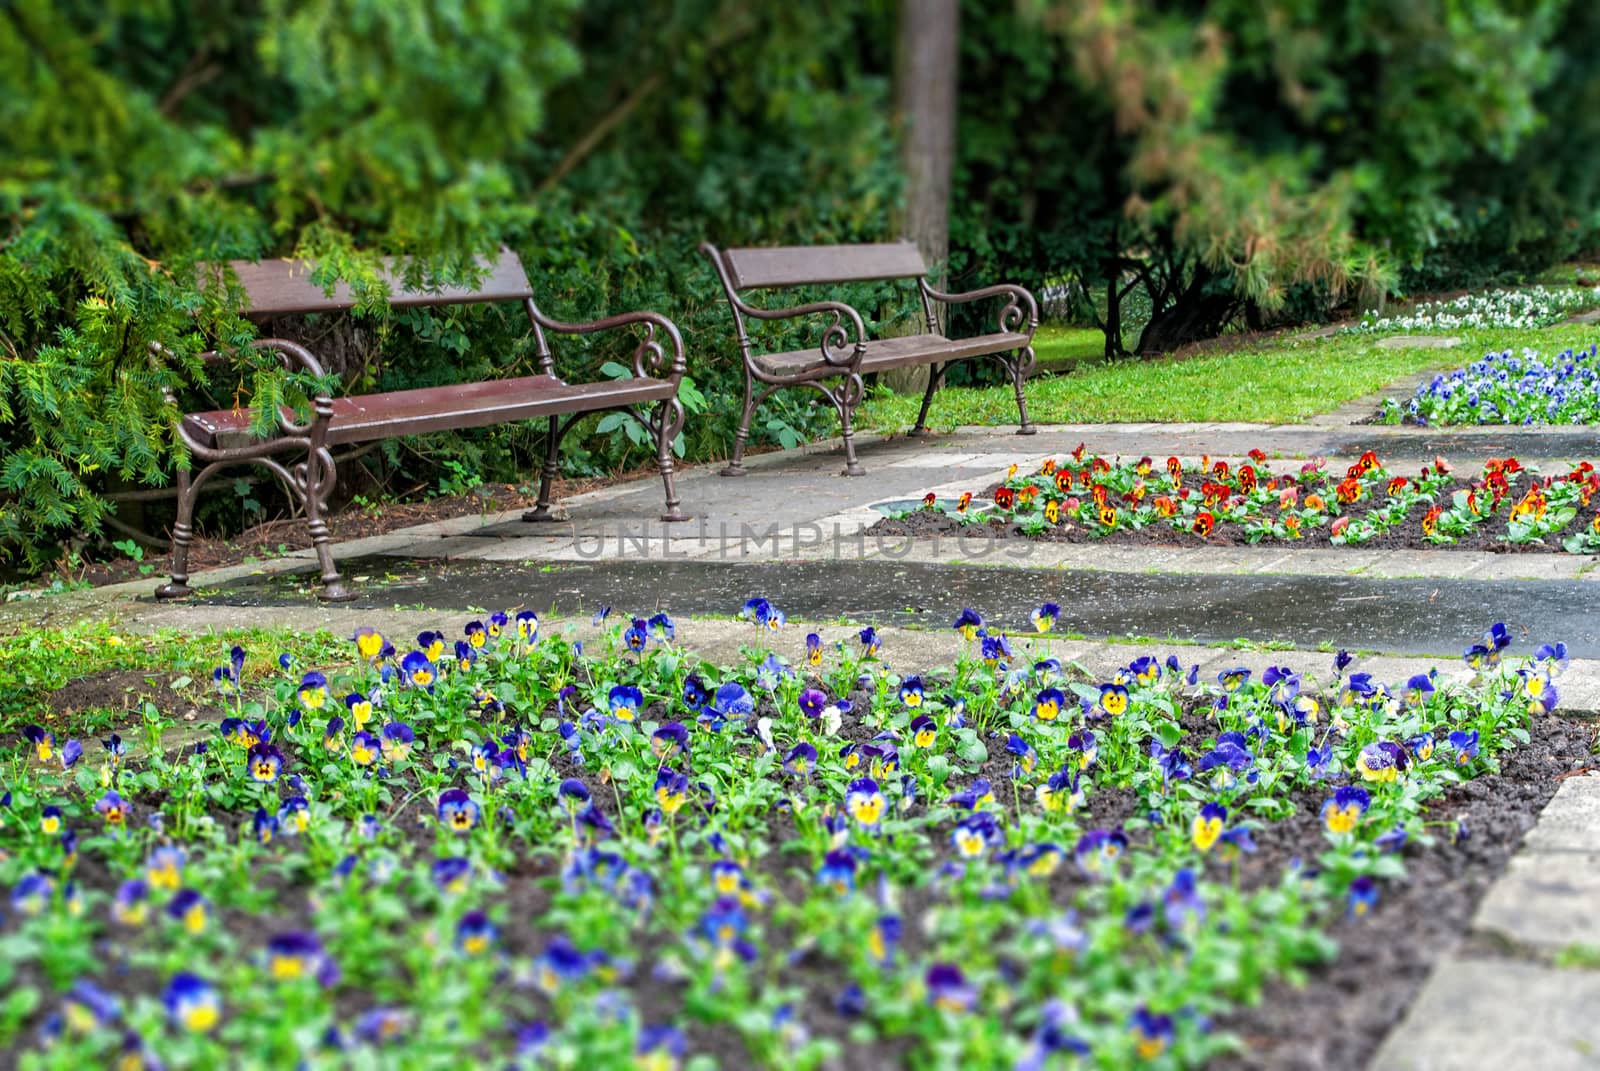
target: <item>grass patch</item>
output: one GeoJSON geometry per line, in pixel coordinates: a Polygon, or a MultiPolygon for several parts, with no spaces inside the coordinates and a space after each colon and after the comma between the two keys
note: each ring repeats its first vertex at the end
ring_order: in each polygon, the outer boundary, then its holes
{"type": "Polygon", "coordinates": [[[1040,326],[1034,337],[1035,354],[1040,369],[1055,373],[1072,371],[1085,365],[1103,361],[1104,357],[1105,335],[1100,329],[1051,325],[1040,326]]]}
{"type": "MultiPolygon", "coordinates": [[[[276,662],[279,653],[287,653],[299,663],[321,663],[349,660],[349,642],[324,631],[301,632],[290,629],[236,629],[196,635],[167,629],[149,633],[126,633],[105,622],[85,622],[62,628],[35,629],[0,637],[0,734],[9,734],[30,721],[51,725],[61,714],[50,707],[49,696],[71,681],[114,670],[145,670],[161,674],[176,673],[190,677],[194,689],[210,689],[213,668],[226,661],[229,649],[237,643],[248,651],[245,678],[279,671],[276,662]]],[[[69,731],[82,732],[99,730],[109,711],[77,711],[69,731]]]]}
{"type": "MultiPolygon", "coordinates": [[[[1083,361],[1066,374],[1048,374],[1031,381],[1027,391],[1031,417],[1037,423],[1250,421],[1272,423],[1299,423],[1416,374],[1458,367],[1492,351],[1530,347],[1549,354],[1596,339],[1594,326],[1578,325],[1532,330],[1497,329],[1460,332],[1463,343],[1452,350],[1379,348],[1377,335],[1347,335],[1297,341],[1281,338],[1233,350],[1176,358],[1083,361]]],[[[1011,386],[940,390],[928,419],[932,427],[1015,424],[1016,412],[1011,386]]],[[[892,430],[910,426],[916,416],[921,394],[896,395],[878,392],[861,409],[856,422],[863,429],[892,430]]]]}

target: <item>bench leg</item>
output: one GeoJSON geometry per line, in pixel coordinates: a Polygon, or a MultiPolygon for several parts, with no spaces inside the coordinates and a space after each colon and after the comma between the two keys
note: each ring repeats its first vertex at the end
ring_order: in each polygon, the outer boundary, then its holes
{"type": "Polygon", "coordinates": [[[526,522],[549,522],[558,520],[551,508],[553,482],[559,471],[558,455],[561,432],[559,426],[559,416],[550,416],[548,426],[545,456],[541,470],[539,497],[535,509],[523,513],[521,519],[526,522]]]}
{"type": "Polygon", "coordinates": [[[1028,373],[1036,360],[1032,347],[1028,346],[1018,352],[1014,360],[1006,362],[1013,379],[1014,386],[1020,421],[1016,434],[1030,436],[1037,433],[1037,428],[1031,424],[1028,416],[1024,388],[1028,373]]]}
{"type": "Polygon", "coordinates": [[[727,477],[736,477],[745,475],[743,457],[749,433],[749,429],[756,403],[753,392],[753,385],[748,368],[745,374],[745,388],[744,403],[741,419],[737,430],[733,449],[727,466],[719,471],[719,475],[727,477]]]}
{"type": "Polygon", "coordinates": [[[933,397],[942,377],[943,372],[947,365],[930,365],[929,370],[929,380],[915,425],[908,434],[913,437],[919,437],[927,434],[926,421],[933,397]]]}
{"type": "Polygon", "coordinates": [[[192,520],[194,504],[199,484],[191,482],[191,475],[189,469],[179,469],[177,475],[177,514],[172,533],[171,567],[172,571],[170,581],[156,589],[155,595],[158,600],[169,600],[188,597],[192,592],[188,586],[187,559],[193,535],[192,520]]]}
{"type": "Polygon", "coordinates": [[[832,396],[841,418],[842,437],[846,458],[846,467],[842,470],[841,475],[848,476],[863,476],[867,473],[857,460],[853,438],[852,416],[855,409],[864,395],[864,385],[859,375],[853,373],[848,375],[836,394],[832,396]]]}
{"type": "Polygon", "coordinates": [[[672,448],[685,420],[685,413],[681,403],[675,396],[662,402],[655,415],[658,451],[658,464],[665,490],[665,511],[660,518],[662,522],[680,522],[691,519],[680,510],[681,501],[676,491],[672,448]]]}
{"type": "Polygon", "coordinates": [[[301,476],[302,504],[306,514],[308,527],[321,569],[322,588],[318,596],[322,601],[338,602],[353,599],[356,595],[346,587],[334,561],[331,549],[331,538],[325,518],[326,502],[336,483],[337,472],[330,455],[324,450],[314,450],[309,453],[301,476]]]}

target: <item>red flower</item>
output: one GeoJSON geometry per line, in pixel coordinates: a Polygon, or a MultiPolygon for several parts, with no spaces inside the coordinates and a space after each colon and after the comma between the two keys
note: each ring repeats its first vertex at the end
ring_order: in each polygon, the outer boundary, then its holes
{"type": "Polygon", "coordinates": [[[1391,497],[1397,496],[1401,492],[1408,486],[1408,481],[1402,476],[1396,476],[1390,480],[1387,486],[1387,494],[1391,497]]]}
{"type": "Polygon", "coordinates": [[[932,491],[924,495],[923,502],[924,507],[930,509],[934,507],[937,500],[936,496],[932,491]]]}
{"type": "Polygon", "coordinates": [[[1432,536],[1436,530],[1437,522],[1443,511],[1442,506],[1436,504],[1425,514],[1421,522],[1423,531],[1425,535],[1432,536]]]}
{"type": "Polygon", "coordinates": [[[1346,504],[1350,504],[1359,500],[1362,494],[1362,487],[1358,479],[1354,477],[1349,477],[1337,484],[1336,491],[1339,502],[1346,504]]]}
{"type": "Polygon", "coordinates": [[[1202,511],[1196,514],[1192,527],[1194,533],[1204,538],[1211,534],[1215,525],[1215,516],[1208,511],[1202,511]]]}
{"type": "Polygon", "coordinates": [[[1007,487],[1000,487],[994,492],[993,499],[995,506],[1006,511],[1012,509],[1015,503],[1016,495],[1012,489],[1007,487]]]}
{"type": "Polygon", "coordinates": [[[1253,448],[1248,453],[1249,457],[1258,464],[1265,462],[1267,460],[1267,456],[1263,451],[1258,448],[1253,448]]]}

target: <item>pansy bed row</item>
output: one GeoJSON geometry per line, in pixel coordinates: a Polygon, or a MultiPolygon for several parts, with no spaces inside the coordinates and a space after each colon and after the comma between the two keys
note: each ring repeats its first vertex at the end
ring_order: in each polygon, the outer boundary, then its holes
{"type": "Polygon", "coordinates": [[[1439,426],[1497,424],[1534,425],[1588,425],[1600,423],[1600,349],[1593,345],[1585,350],[1567,349],[1548,361],[1529,348],[1516,355],[1509,350],[1491,354],[1463,368],[1438,375],[1418,386],[1412,398],[1404,404],[1387,399],[1382,412],[1384,422],[1439,426]]]}
{"type": "Polygon", "coordinates": [[[1600,288],[1534,286],[1517,289],[1501,289],[1462,295],[1451,299],[1423,302],[1398,315],[1384,317],[1374,313],[1367,313],[1360,323],[1345,330],[1349,333],[1453,332],[1468,329],[1537,329],[1552,325],[1578,312],[1600,307],[1600,288]]]}
{"type": "Polygon", "coordinates": [[[1465,478],[1441,457],[1410,475],[1388,468],[1370,450],[1345,469],[1332,469],[1320,458],[1283,471],[1270,471],[1265,453],[1254,449],[1240,465],[1204,457],[1194,468],[1171,456],[1159,469],[1149,456],[1132,462],[1089,455],[1081,444],[1067,459],[1046,459],[1037,471],[1023,475],[1014,464],[1003,482],[983,493],[989,509],[973,510],[974,493],[963,494],[952,506],[929,494],[920,508],[879,522],[870,531],[881,534],[1017,537],[1075,542],[1101,540],[1155,543],[1270,543],[1287,547],[1316,546],[1558,550],[1579,554],[1600,552],[1600,473],[1590,461],[1545,474],[1512,458],[1488,460],[1479,472],[1465,478]]]}
{"type": "Polygon", "coordinates": [[[1380,909],[1383,888],[1442,831],[1428,826],[1428,805],[1459,780],[1492,770],[1554,703],[1564,647],[1512,660],[1502,625],[1466,651],[1466,668],[1383,683],[1341,654],[1315,678],[1286,666],[1205,673],[1178,657],[1142,656],[1100,681],[1050,655],[1057,606],[1036,607],[1020,640],[965,610],[955,622],[965,653],[939,673],[897,674],[872,628],[840,638],[795,634],[765,598],[744,606],[756,640],[736,666],[714,666],[683,651],[670,618],[624,619],[586,647],[543,633],[531,612],[469,622],[458,640],[427,631],[401,647],[369,628],[356,632],[347,665],[312,670],[235,650],[214,672],[224,716],[204,738],[175,746],[172,720],[149,706],[138,730],[85,743],[32,725],[7,753],[1,811],[0,1042],[26,1067],[497,1066],[534,1068],[823,1067],[849,1049],[856,1066],[1199,1066],[1234,1042],[1210,1023],[1290,971],[1334,954],[1325,925],[1380,909]],[[1250,866],[1263,827],[1299,821],[1305,843],[1288,866],[1250,866]]]}

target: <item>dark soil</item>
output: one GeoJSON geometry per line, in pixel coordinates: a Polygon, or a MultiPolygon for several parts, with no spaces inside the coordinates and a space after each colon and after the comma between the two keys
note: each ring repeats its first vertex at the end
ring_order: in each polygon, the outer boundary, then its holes
{"type": "Polygon", "coordinates": [[[50,694],[45,701],[61,719],[68,719],[77,712],[87,710],[127,711],[139,706],[147,699],[161,703],[172,695],[168,684],[181,675],[162,671],[135,669],[108,669],[73,679],[50,694]]]}
{"type": "MultiPolygon", "coordinates": [[[[1303,986],[1282,982],[1269,986],[1260,1004],[1225,1018],[1216,1025],[1241,1036],[1247,1049],[1214,1065],[1227,1071],[1334,1071],[1362,1068],[1406,1011],[1432,966],[1466,940],[1470,920],[1487,888],[1502,871],[1565,774],[1589,765],[1597,726],[1593,723],[1548,717],[1534,724],[1531,744],[1507,755],[1499,775],[1484,775],[1459,786],[1429,809],[1437,840],[1431,846],[1409,845],[1405,851],[1408,879],[1384,884],[1379,904],[1365,919],[1336,921],[1328,931],[1341,945],[1335,961],[1312,970],[1303,986]],[[1458,840],[1451,836],[1457,825],[1465,832],[1458,840]]],[[[1279,873],[1287,859],[1318,840],[1319,815],[1304,807],[1295,818],[1260,830],[1252,863],[1279,873]]]]}
{"type": "MultiPolygon", "coordinates": [[[[1474,533],[1451,544],[1432,544],[1424,538],[1420,524],[1427,507],[1418,504],[1403,522],[1358,546],[1343,547],[1330,543],[1327,526],[1310,531],[1304,539],[1286,540],[1268,537],[1251,545],[1242,526],[1220,522],[1210,537],[1177,531],[1161,521],[1137,530],[1122,527],[1101,536],[1072,521],[1033,535],[1023,533],[1015,524],[1000,518],[987,521],[960,523],[942,511],[917,510],[896,518],[884,518],[865,531],[868,536],[946,537],[978,543],[983,540],[1013,539],[1080,544],[1126,545],[1171,548],[1258,546],[1279,550],[1317,549],[1474,551],[1512,554],[1535,553],[1564,553],[1558,536],[1552,536],[1547,543],[1512,544],[1499,538],[1505,531],[1504,517],[1490,518],[1474,533]]],[[[1567,530],[1571,531],[1586,522],[1581,514],[1567,530]]]]}

